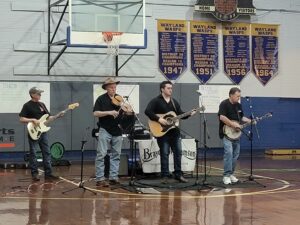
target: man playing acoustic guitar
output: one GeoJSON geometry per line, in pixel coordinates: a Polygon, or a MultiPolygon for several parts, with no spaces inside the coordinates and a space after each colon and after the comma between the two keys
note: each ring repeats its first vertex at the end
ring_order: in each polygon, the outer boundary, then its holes
{"type": "Polygon", "coordinates": [[[238,182],[238,179],[233,175],[235,170],[236,165],[240,152],[240,140],[239,138],[235,140],[231,139],[224,133],[224,128],[226,125],[234,129],[242,129],[241,123],[251,123],[251,119],[244,117],[242,106],[239,102],[241,96],[241,92],[239,88],[234,87],[229,90],[229,98],[221,102],[219,106],[219,110],[218,114],[220,122],[219,125],[219,137],[223,140],[224,150],[224,154],[223,159],[224,163],[223,182],[226,185],[238,182]]]}
{"type": "MultiPolygon", "coordinates": [[[[51,180],[55,180],[60,179],[53,175],[52,172],[51,157],[50,150],[48,142],[48,136],[47,132],[41,134],[38,140],[34,140],[28,135],[28,140],[30,149],[30,153],[29,164],[31,169],[32,181],[39,181],[40,179],[38,176],[38,169],[37,158],[36,154],[38,150],[38,147],[40,147],[42,153],[44,170],[45,172],[45,179],[51,180]]],[[[50,114],[44,103],[40,102],[41,93],[45,91],[39,89],[36,87],[32,87],[29,91],[30,97],[31,95],[31,100],[24,104],[22,109],[19,114],[20,122],[25,123],[32,123],[37,126],[40,124],[39,120],[42,116],[46,114],[50,114]]],[[[48,121],[54,120],[55,118],[60,117],[64,115],[64,113],[60,113],[59,115],[55,116],[49,116],[48,121]]]]}
{"type": "MultiPolygon", "coordinates": [[[[158,145],[160,149],[161,163],[161,176],[162,178],[161,183],[166,184],[168,183],[169,171],[169,151],[171,147],[174,157],[174,171],[175,179],[179,181],[185,183],[189,181],[182,176],[181,165],[182,150],[181,146],[180,131],[176,126],[170,126],[173,127],[161,136],[156,136],[158,145]]],[[[174,99],[172,97],[173,84],[169,81],[163,81],[160,85],[160,90],[161,94],[150,101],[145,111],[145,113],[151,121],[157,122],[163,126],[168,126],[168,122],[166,118],[157,114],[166,114],[173,111],[178,115],[183,113],[178,102],[174,99]]],[[[192,115],[196,114],[196,110],[192,110],[190,114],[181,119],[185,119],[192,115]]]]}

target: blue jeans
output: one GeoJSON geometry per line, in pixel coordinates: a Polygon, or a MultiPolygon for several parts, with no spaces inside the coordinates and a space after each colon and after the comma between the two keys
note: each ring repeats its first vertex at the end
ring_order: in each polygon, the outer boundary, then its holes
{"type": "Polygon", "coordinates": [[[31,170],[31,175],[34,176],[38,175],[38,166],[36,153],[37,153],[39,147],[40,147],[42,154],[43,160],[43,164],[45,176],[49,176],[52,174],[51,157],[50,150],[48,142],[48,134],[44,132],[38,140],[33,140],[29,137],[28,137],[30,152],[30,156],[29,163],[31,170]]]}
{"type": "Polygon", "coordinates": [[[224,155],[223,159],[224,163],[224,171],[223,175],[229,177],[229,176],[234,174],[235,169],[238,157],[239,157],[240,151],[240,141],[238,140],[234,141],[228,140],[228,139],[224,137],[223,139],[224,151],[224,155]]]}
{"type": "Polygon", "coordinates": [[[172,151],[174,158],[174,173],[175,177],[179,177],[182,175],[181,166],[181,162],[182,152],[180,134],[177,130],[173,129],[163,136],[157,138],[157,142],[160,149],[161,165],[161,177],[165,177],[169,176],[169,157],[170,147],[172,151]]]}
{"type": "Polygon", "coordinates": [[[104,174],[104,158],[107,154],[108,149],[111,149],[110,160],[110,164],[109,179],[112,180],[116,180],[118,179],[119,169],[120,158],[122,145],[122,136],[113,136],[104,129],[100,127],[99,132],[98,142],[97,149],[97,153],[95,162],[96,176],[96,181],[101,181],[105,179],[104,174]]]}

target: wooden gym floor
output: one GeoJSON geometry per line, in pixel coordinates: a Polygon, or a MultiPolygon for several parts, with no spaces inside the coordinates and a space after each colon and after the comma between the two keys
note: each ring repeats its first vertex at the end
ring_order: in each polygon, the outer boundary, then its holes
{"type": "MultiPolygon", "coordinates": [[[[255,183],[247,186],[230,185],[226,187],[216,186],[212,189],[201,189],[197,187],[192,190],[182,190],[168,191],[152,194],[143,194],[135,192],[130,192],[123,188],[115,187],[97,189],[93,180],[89,179],[94,173],[94,168],[92,164],[84,165],[84,179],[89,180],[84,183],[84,187],[97,193],[96,195],[90,191],[79,188],[66,193],[61,192],[75,188],[80,179],[80,165],[72,165],[68,167],[55,167],[55,173],[61,177],[59,181],[45,183],[43,178],[40,182],[32,183],[29,170],[21,169],[0,169],[0,225],[42,224],[59,225],[108,225],[112,224],[153,225],[157,224],[164,225],[175,225],[180,224],[191,225],[195,224],[202,225],[300,225],[300,160],[293,158],[289,160],[284,158],[274,159],[263,156],[254,159],[254,171],[255,179],[259,184],[249,181],[249,158],[244,157],[239,159],[239,168],[237,175],[243,183],[255,183]]],[[[222,160],[208,160],[208,176],[221,176],[222,170],[222,160]]],[[[123,184],[128,184],[129,177],[121,178],[123,184]]],[[[199,179],[203,179],[203,168],[201,168],[199,179]]],[[[195,178],[190,178],[190,183],[193,184],[195,178]]]]}

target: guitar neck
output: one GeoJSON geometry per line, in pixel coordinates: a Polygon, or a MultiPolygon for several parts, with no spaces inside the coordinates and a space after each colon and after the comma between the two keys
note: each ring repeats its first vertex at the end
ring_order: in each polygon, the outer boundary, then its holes
{"type": "Polygon", "coordinates": [[[242,129],[248,126],[250,126],[250,125],[255,123],[256,122],[260,120],[257,119],[252,120],[250,123],[246,123],[242,125],[242,129]]]}
{"type": "Polygon", "coordinates": [[[196,110],[197,111],[201,111],[202,109],[202,107],[195,109],[189,111],[177,116],[172,118],[174,120],[182,119],[183,118],[190,115],[192,112],[196,110]]]}
{"type": "Polygon", "coordinates": [[[71,109],[67,108],[65,110],[61,111],[52,117],[50,118],[52,119],[48,119],[47,122],[48,123],[52,122],[58,118],[59,118],[62,113],[65,113],[71,109]]]}
{"type": "Polygon", "coordinates": [[[242,125],[242,129],[252,124],[254,124],[254,123],[269,117],[272,117],[272,114],[271,113],[267,113],[267,114],[261,117],[255,119],[251,119],[253,120],[249,123],[246,123],[242,125]]]}

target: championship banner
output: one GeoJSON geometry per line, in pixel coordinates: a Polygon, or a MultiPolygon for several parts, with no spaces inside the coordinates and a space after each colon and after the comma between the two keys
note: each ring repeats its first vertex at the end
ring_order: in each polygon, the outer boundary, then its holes
{"type": "Polygon", "coordinates": [[[207,83],[216,72],[218,69],[218,32],[216,23],[201,22],[195,21],[190,21],[191,41],[191,70],[203,84],[207,83]]]}
{"type": "Polygon", "coordinates": [[[255,24],[251,24],[252,40],[252,57],[253,71],[255,75],[260,81],[264,85],[266,85],[272,77],[273,78],[277,73],[278,71],[278,44],[279,26],[277,25],[255,24]]]}
{"type": "MultiPolygon", "coordinates": [[[[151,140],[135,140],[139,145],[139,153],[143,171],[145,173],[155,173],[161,172],[160,150],[157,143],[156,138],[151,140]]],[[[195,140],[193,139],[181,139],[182,150],[182,154],[181,167],[182,171],[194,171],[195,165],[196,156],[197,156],[195,140]]],[[[173,154],[171,150],[169,157],[169,171],[174,171],[173,154]]]]}
{"type": "Polygon", "coordinates": [[[187,21],[177,20],[158,20],[157,23],[158,34],[159,48],[159,67],[161,72],[165,75],[168,80],[175,82],[180,75],[186,70],[187,66],[187,32],[188,28],[187,25],[187,21]]]}
{"type": "Polygon", "coordinates": [[[231,23],[229,24],[224,24],[222,28],[223,36],[223,41],[224,63],[224,70],[226,74],[235,84],[239,84],[250,71],[250,24],[240,23],[231,23]]]}

